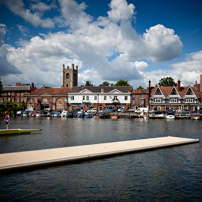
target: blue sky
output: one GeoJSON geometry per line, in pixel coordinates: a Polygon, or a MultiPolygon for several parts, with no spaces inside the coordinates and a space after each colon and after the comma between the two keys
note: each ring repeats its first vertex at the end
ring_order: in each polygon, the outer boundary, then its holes
{"type": "Polygon", "coordinates": [[[89,79],[94,85],[98,85],[105,81],[113,83],[121,79],[128,80],[131,85],[136,88],[140,85],[146,88],[150,79],[153,86],[162,78],[168,76],[172,77],[176,81],[180,78],[182,85],[193,85],[202,73],[202,0],[160,0],[100,0],[96,1],[88,0],[28,0],[0,0],[0,74],[3,85],[14,85],[18,82],[25,83],[30,83],[34,82],[35,86],[39,88],[43,86],[57,87],[61,87],[62,83],[62,64],[69,65],[73,63],[79,66],[79,85],[84,84],[89,79]]]}

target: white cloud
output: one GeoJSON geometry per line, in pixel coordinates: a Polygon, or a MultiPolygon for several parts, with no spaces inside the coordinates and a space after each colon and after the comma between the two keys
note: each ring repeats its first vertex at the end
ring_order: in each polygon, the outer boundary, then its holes
{"type": "MultiPolygon", "coordinates": [[[[126,0],[112,0],[110,4],[110,10],[107,17],[100,17],[95,20],[85,12],[86,6],[84,3],[79,4],[72,0],[59,0],[61,11],[61,15],[58,19],[63,26],[66,25],[69,29],[65,32],[59,32],[39,35],[31,38],[30,41],[20,41],[21,47],[15,48],[10,47],[5,58],[8,62],[17,68],[19,72],[23,72],[23,75],[9,75],[6,82],[10,83],[17,80],[18,78],[29,83],[34,82],[36,86],[40,87],[44,84],[48,86],[56,87],[60,87],[62,83],[62,64],[69,65],[72,63],[79,66],[79,84],[84,84],[86,80],[92,81],[92,83],[97,85],[107,80],[112,83],[122,79],[128,80],[132,84],[138,84],[143,86],[144,80],[147,82],[149,77],[154,80],[160,77],[159,73],[166,75],[170,72],[160,71],[143,74],[148,66],[147,60],[151,60],[155,62],[160,61],[167,61],[179,57],[182,47],[182,43],[177,35],[174,34],[174,30],[166,28],[162,25],[157,25],[148,29],[143,35],[137,34],[131,23],[135,18],[135,6],[132,4],[127,4],[126,0]],[[116,59],[108,61],[109,56],[116,59]]],[[[31,11],[25,8],[22,0],[12,1],[14,0],[8,0],[6,4],[14,13],[18,15],[37,26],[44,26],[45,20],[50,20],[51,24],[47,23],[47,26],[51,27],[54,26],[52,19],[42,19],[40,14],[35,13],[31,13],[31,11]]]]}
{"type": "Polygon", "coordinates": [[[2,24],[0,24],[0,48],[2,44],[3,46],[4,41],[3,40],[6,33],[7,29],[6,25],[2,24]]]}
{"type": "Polygon", "coordinates": [[[194,85],[196,80],[199,84],[200,80],[200,78],[199,78],[202,73],[202,51],[197,51],[199,52],[194,52],[190,54],[188,54],[185,60],[186,61],[184,61],[177,63],[171,65],[172,68],[171,69],[163,70],[158,70],[150,72],[146,72],[144,73],[145,77],[145,82],[149,80],[151,80],[153,86],[158,83],[161,78],[167,77],[171,77],[177,82],[179,78],[181,81],[181,85],[187,86],[188,85],[194,85]]]}
{"type": "Polygon", "coordinates": [[[17,26],[19,30],[23,36],[28,36],[29,32],[29,30],[25,27],[21,25],[18,24],[17,26]]]}
{"type": "Polygon", "coordinates": [[[135,19],[134,14],[135,14],[134,9],[135,11],[135,6],[133,4],[129,4],[129,6],[125,0],[112,0],[110,4],[109,5],[111,9],[111,10],[107,12],[109,17],[112,21],[116,22],[116,23],[125,21],[129,20],[133,18],[135,19]]]}
{"type": "Polygon", "coordinates": [[[41,26],[47,28],[53,28],[54,26],[54,22],[49,18],[41,19],[41,17],[39,13],[32,13],[29,9],[25,8],[25,6],[23,2],[23,0],[5,0],[3,1],[5,4],[11,11],[25,20],[31,23],[35,26],[41,26]]]}
{"type": "Polygon", "coordinates": [[[33,11],[34,10],[42,12],[46,11],[51,10],[51,9],[56,7],[57,6],[53,3],[50,5],[48,5],[42,2],[39,2],[35,4],[31,4],[30,7],[33,11]]]}

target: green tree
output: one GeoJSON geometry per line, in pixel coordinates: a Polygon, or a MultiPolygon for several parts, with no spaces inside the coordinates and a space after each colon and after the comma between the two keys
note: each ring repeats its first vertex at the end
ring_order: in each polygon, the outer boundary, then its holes
{"type": "Polygon", "coordinates": [[[130,85],[127,80],[120,80],[115,84],[113,85],[115,86],[130,86],[130,85]]]}
{"type": "Polygon", "coordinates": [[[177,83],[175,83],[173,78],[169,77],[164,77],[166,78],[162,78],[159,82],[158,85],[161,86],[177,86],[177,83]]]}
{"type": "Polygon", "coordinates": [[[145,89],[141,86],[140,86],[136,89],[145,89]]]}
{"type": "Polygon", "coordinates": [[[103,83],[98,86],[110,86],[110,83],[108,81],[104,81],[103,83]]]}
{"type": "Polygon", "coordinates": [[[94,85],[90,82],[92,81],[86,81],[85,87],[86,86],[92,86],[94,85]]]}

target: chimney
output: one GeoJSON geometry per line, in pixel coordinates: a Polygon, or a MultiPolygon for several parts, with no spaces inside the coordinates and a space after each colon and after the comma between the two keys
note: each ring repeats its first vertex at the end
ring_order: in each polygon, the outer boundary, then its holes
{"type": "Polygon", "coordinates": [[[74,69],[74,64],[72,64],[72,69],[74,69]]]}
{"type": "Polygon", "coordinates": [[[200,92],[202,92],[202,75],[200,75],[200,92]]]}
{"type": "Polygon", "coordinates": [[[21,86],[21,83],[16,83],[16,86],[21,86]]]}
{"type": "Polygon", "coordinates": [[[178,79],[178,88],[177,89],[179,93],[180,90],[180,79],[178,79]]]}
{"type": "Polygon", "coordinates": [[[148,88],[150,91],[151,87],[151,81],[149,79],[149,83],[148,88]]]}
{"type": "Polygon", "coordinates": [[[61,65],[63,66],[63,71],[65,68],[65,64],[61,65]]]}
{"type": "Polygon", "coordinates": [[[198,87],[197,80],[195,81],[195,85],[198,91],[198,87]]]}
{"type": "Polygon", "coordinates": [[[76,66],[76,70],[78,71],[78,66],[76,66]]]}

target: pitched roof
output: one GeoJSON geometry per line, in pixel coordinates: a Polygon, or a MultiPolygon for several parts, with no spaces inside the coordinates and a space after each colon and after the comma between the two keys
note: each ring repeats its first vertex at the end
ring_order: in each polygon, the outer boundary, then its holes
{"type": "Polygon", "coordinates": [[[134,89],[136,90],[132,91],[132,94],[148,94],[149,92],[149,90],[147,89],[134,89]]]}
{"type": "Polygon", "coordinates": [[[3,91],[30,91],[31,90],[29,85],[24,85],[20,86],[3,86],[3,91]]]}
{"type": "Polygon", "coordinates": [[[108,93],[111,92],[111,91],[116,89],[122,92],[123,93],[127,93],[132,91],[133,89],[133,87],[131,86],[80,86],[78,87],[73,87],[71,92],[69,93],[79,93],[81,91],[86,89],[92,92],[93,93],[101,93],[103,88],[104,92],[104,93],[108,93]]]}
{"type": "MultiPolygon", "coordinates": [[[[178,92],[178,87],[176,86],[175,88],[178,93],[179,93],[180,97],[183,97],[187,91],[188,88],[190,87],[198,98],[200,98],[200,94],[197,87],[195,86],[181,86],[179,91],[178,92]]],[[[172,86],[158,87],[154,86],[156,87],[152,87],[151,90],[151,96],[153,96],[157,88],[159,88],[162,92],[165,97],[167,97],[172,89],[174,87],[172,86]]]]}
{"type": "Polygon", "coordinates": [[[45,93],[53,95],[64,95],[69,93],[72,89],[73,88],[39,88],[41,89],[36,89],[29,95],[39,95],[45,92],[45,93]]]}

